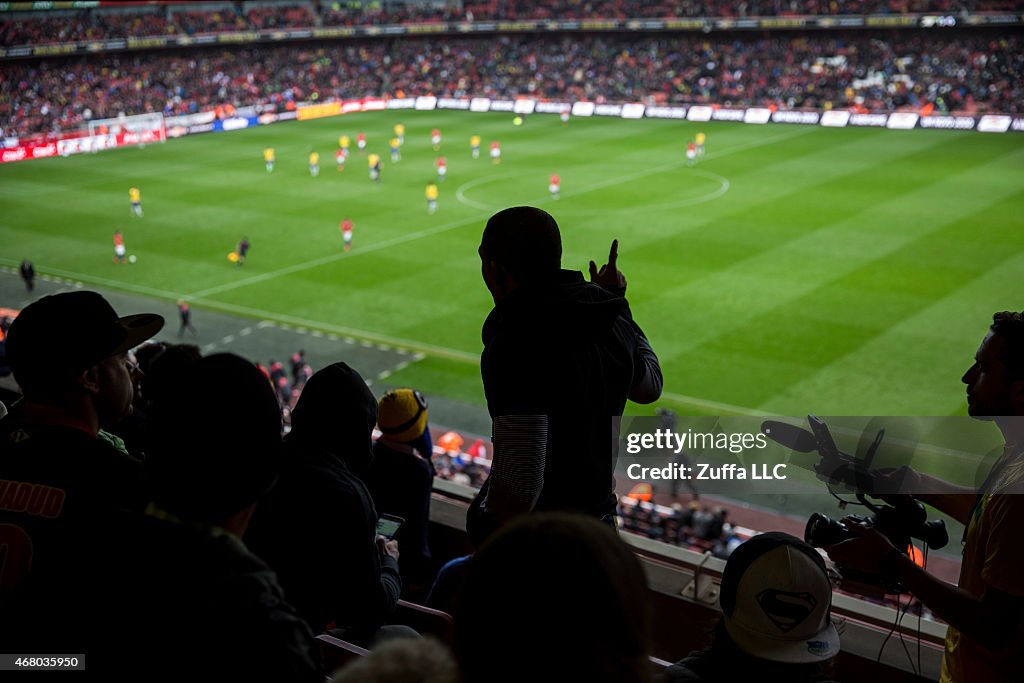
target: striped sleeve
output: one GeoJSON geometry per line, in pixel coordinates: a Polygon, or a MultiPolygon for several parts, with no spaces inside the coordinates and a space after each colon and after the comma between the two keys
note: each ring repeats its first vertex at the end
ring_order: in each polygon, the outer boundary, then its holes
{"type": "Polygon", "coordinates": [[[519,514],[531,511],[539,498],[544,482],[549,419],[547,415],[507,415],[495,417],[493,421],[494,452],[487,496],[483,503],[487,511],[502,521],[519,514]]]}

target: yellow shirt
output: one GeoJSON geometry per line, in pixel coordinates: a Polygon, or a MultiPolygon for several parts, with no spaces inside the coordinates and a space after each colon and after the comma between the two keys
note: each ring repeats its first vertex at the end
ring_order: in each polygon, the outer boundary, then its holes
{"type": "Polygon", "coordinates": [[[390,147],[395,148],[399,147],[399,142],[398,138],[392,138],[390,142],[390,147]]]}
{"type": "Polygon", "coordinates": [[[339,146],[342,148],[348,148],[350,145],[350,139],[348,135],[344,135],[339,138],[339,146]]]}
{"type": "Polygon", "coordinates": [[[275,153],[273,148],[266,148],[264,151],[264,155],[265,161],[273,161],[275,157],[275,153]]]}
{"type": "Polygon", "coordinates": [[[481,140],[480,136],[476,135],[475,135],[471,137],[471,146],[474,147],[479,147],[481,142],[481,140]]]}
{"type": "Polygon", "coordinates": [[[372,168],[380,162],[380,157],[376,154],[370,154],[368,157],[368,166],[372,168]]]}
{"type": "Polygon", "coordinates": [[[438,187],[434,184],[429,184],[426,188],[425,196],[429,200],[436,200],[439,194],[438,187]]]}
{"type": "Polygon", "coordinates": [[[696,144],[699,145],[703,145],[706,139],[705,134],[699,132],[696,136],[696,144]]]}
{"type": "Polygon", "coordinates": [[[130,201],[132,202],[136,202],[136,203],[140,201],[140,192],[138,188],[133,187],[129,189],[130,201]]]}
{"type": "Polygon", "coordinates": [[[394,133],[398,136],[404,135],[405,129],[404,124],[396,124],[394,127],[394,133]]]}
{"type": "MultiPolygon", "coordinates": [[[[1021,493],[1024,477],[1024,454],[1006,451],[1006,466],[993,484],[993,493],[984,495],[969,520],[960,573],[959,588],[980,597],[987,586],[1016,597],[1024,596],[1024,590],[1019,579],[1021,569],[1024,565],[1024,546],[1016,536],[1024,526],[1024,497],[1021,493]]],[[[988,683],[1009,683],[1024,680],[1024,660],[1020,656],[1024,641],[1019,631],[1006,647],[996,650],[962,633],[950,626],[947,631],[945,650],[940,677],[940,683],[961,683],[965,681],[984,681],[988,683]]]]}
{"type": "Polygon", "coordinates": [[[309,165],[317,165],[319,161],[319,154],[316,152],[314,152],[309,155],[309,165]]]}

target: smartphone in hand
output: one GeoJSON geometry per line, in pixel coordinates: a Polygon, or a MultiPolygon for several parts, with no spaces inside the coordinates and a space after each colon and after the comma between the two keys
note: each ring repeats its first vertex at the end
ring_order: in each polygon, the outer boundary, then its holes
{"type": "Polygon", "coordinates": [[[405,521],[403,518],[388,514],[384,514],[378,519],[376,533],[389,540],[393,539],[405,521]]]}

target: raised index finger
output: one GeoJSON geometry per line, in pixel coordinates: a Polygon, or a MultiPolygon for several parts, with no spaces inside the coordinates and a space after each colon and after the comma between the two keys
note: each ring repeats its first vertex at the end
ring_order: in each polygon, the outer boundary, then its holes
{"type": "Polygon", "coordinates": [[[608,261],[608,265],[611,269],[615,269],[617,258],[618,243],[617,239],[614,239],[611,245],[609,255],[608,261]]]}

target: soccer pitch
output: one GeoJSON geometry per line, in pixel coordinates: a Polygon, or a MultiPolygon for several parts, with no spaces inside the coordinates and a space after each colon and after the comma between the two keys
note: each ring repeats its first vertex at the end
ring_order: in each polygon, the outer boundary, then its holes
{"type": "Polygon", "coordinates": [[[360,114],[183,138],[162,145],[0,165],[0,264],[14,266],[27,256],[39,271],[169,301],[189,299],[198,311],[214,309],[418,350],[424,355],[388,380],[468,404],[484,403],[478,367],[481,323],[491,307],[475,250],[485,221],[495,210],[522,203],[550,210],[563,229],[564,267],[586,270],[589,258],[603,264],[613,237],[620,240],[620,266],[629,280],[629,303],[661,359],[666,378],[665,405],[685,414],[770,413],[782,415],[964,415],[963,386],[959,383],[995,310],[1020,309],[1024,253],[1024,136],[970,133],[575,118],[565,127],[556,116],[532,116],[515,128],[511,114],[403,111],[360,114]],[[440,153],[449,160],[436,215],[427,215],[424,191],[440,153]],[[369,180],[366,157],[354,148],[360,130],[384,165],[379,185],[369,180]],[[684,146],[700,129],[708,135],[705,157],[690,168],[684,146]],[[387,144],[398,121],[407,127],[401,162],[390,163],[387,144]],[[113,263],[112,234],[120,228],[135,265],[113,263]],[[334,153],[343,133],[354,142],[345,172],[335,170],[334,153]],[[338,223],[348,215],[355,223],[354,250],[344,253],[338,223]],[[225,258],[244,235],[253,245],[243,268],[225,258]],[[140,187],[144,218],[129,216],[128,190],[140,187]],[[562,176],[562,198],[553,201],[546,189],[551,172],[562,176]],[[267,174],[262,157],[265,146],[276,149],[276,168],[267,174]],[[487,155],[490,141],[501,141],[502,162],[494,166],[487,155]],[[320,152],[320,176],[310,177],[306,157],[320,152]],[[434,126],[443,132],[442,152],[433,152],[429,137],[434,126]],[[471,159],[469,138],[482,136],[481,158],[471,159]]]}

